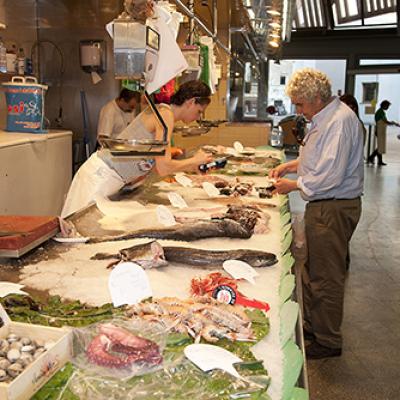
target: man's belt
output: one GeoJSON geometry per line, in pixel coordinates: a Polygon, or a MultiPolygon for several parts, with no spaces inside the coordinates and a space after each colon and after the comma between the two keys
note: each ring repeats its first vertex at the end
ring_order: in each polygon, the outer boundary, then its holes
{"type": "Polygon", "coordinates": [[[308,202],[313,203],[325,201],[344,201],[355,200],[360,198],[360,196],[358,196],[354,198],[326,198],[311,200],[308,202]]]}

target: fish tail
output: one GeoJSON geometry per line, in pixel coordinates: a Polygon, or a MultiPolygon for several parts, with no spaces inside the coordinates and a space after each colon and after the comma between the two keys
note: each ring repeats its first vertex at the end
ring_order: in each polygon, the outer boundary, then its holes
{"type": "Polygon", "coordinates": [[[115,259],[119,259],[122,257],[118,254],[102,253],[97,253],[89,259],[94,260],[98,260],[115,259]]]}

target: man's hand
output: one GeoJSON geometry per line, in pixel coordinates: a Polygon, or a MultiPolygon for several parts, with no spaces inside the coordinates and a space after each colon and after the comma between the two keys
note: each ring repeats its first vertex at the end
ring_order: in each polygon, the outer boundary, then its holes
{"type": "Polygon", "coordinates": [[[284,164],[282,164],[274,168],[269,171],[269,178],[273,179],[277,179],[283,176],[287,173],[286,163],[284,164]]]}
{"type": "Polygon", "coordinates": [[[276,190],[272,193],[285,194],[298,189],[297,185],[297,181],[284,178],[280,178],[282,179],[278,179],[274,184],[276,190]]]}

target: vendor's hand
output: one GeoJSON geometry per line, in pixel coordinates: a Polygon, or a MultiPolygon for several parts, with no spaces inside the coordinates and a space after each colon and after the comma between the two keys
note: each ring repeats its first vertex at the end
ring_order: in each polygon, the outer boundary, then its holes
{"type": "Polygon", "coordinates": [[[286,194],[290,192],[298,189],[296,180],[294,180],[283,178],[279,178],[281,179],[277,179],[277,180],[274,184],[275,189],[273,193],[274,194],[278,193],[279,194],[286,194]]]}
{"type": "Polygon", "coordinates": [[[198,150],[193,156],[193,160],[194,164],[196,164],[197,168],[200,164],[205,164],[211,162],[213,159],[213,157],[211,153],[208,153],[202,150],[198,150]]]}
{"type": "Polygon", "coordinates": [[[285,164],[282,164],[274,168],[269,171],[269,178],[273,179],[277,179],[282,177],[283,176],[287,173],[287,169],[285,164]]]}

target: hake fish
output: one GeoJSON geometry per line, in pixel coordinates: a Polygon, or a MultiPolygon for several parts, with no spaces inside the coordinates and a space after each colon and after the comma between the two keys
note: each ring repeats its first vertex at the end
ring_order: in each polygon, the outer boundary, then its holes
{"type": "Polygon", "coordinates": [[[112,236],[91,237],[87,243],[96,243],[110,241],[118,241],[136,238],[146,238],[170,240],[181,241],[187,241],[189,242],[206,238],[217,237],[221,237],[240,238],[247,239],[251,237],[253,232],[248,230],[239,223],[230,219],[220,219],[222,220],[199,221],[190,225],[181,225],[163,229],[144,229],[120,235],[112,236]]]}
{"type": "Polygon", "coordinates": [[[114,236],[91,237],[87,243],[96,243],[108,241],[115,241],[126,240],[136,238],[146,238],[170,240],[181,241],[186,241],[188,242],[208,238],[221,237],[249,239],[254,232],[255,225],[261,217],[261,211],[255,207],[245,206],[229,206],[228,210],[222,217],[208,220],[199,220],[192,224],[186,225],[180,224],[169,228],[157,229],[145,229],[114,236]]]}
{"type": "Polygon", "coordinates": [[[194,266],[205,267],[221,267],[224,261],[229,260],[239,260],[247,263],[253,267],[258,268],[268,267],[274,265],[277,261],[275,254],[262,251],[245,249],[227,250],[208,250],[179,247],[165,246],[163,247],[165,259],[169,262],[173,262],[187,264],[194,266]]]}
{"type": "Polygon", "coordinates": [[[201,267],[221,267],[224,261],[233,259],[243,261],[256,268],[261,268],[274,265],[277,261],[275,254],[262,251],[245,249],[229,250],[209,250],[169,246],[161,246],[156,240],[146,243],[119,250],[117,254],[98,253],[90,258],[95,260],[112,259],[116,260],[108,266],[110,267],[122,261],[132,261],[140,265],[145,269],[162,267],[171,262],[201,267]]]}

